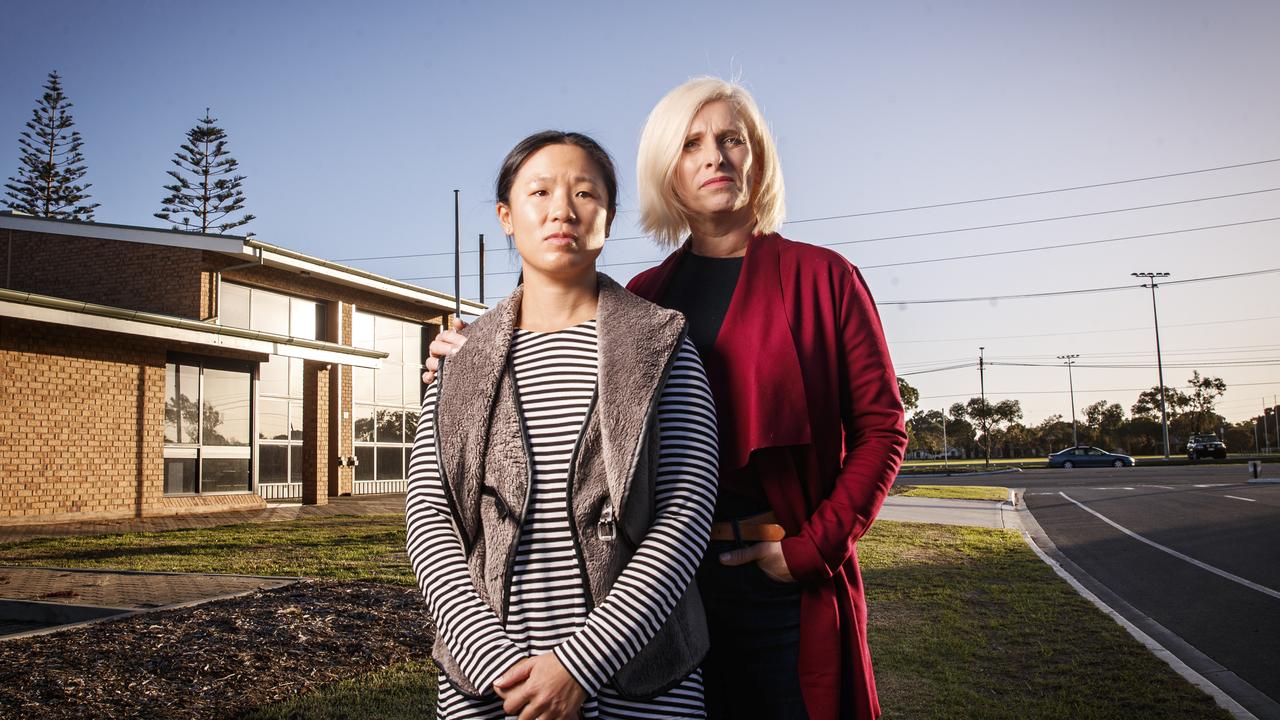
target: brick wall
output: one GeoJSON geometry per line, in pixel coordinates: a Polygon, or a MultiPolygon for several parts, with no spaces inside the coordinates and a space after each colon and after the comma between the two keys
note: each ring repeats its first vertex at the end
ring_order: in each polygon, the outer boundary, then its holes
{"type": "Polygon", "coordinates": [[[12,243],[8,272],[8,287],[16,290],[202,320],[210,317],[212,277],[202,250],[12,230],[7,230],[0,240],[12,243]]]}
{"type": "Polygon", "coordinates": [[[0,524],[153,515],[263,505],[263,501],[254,494],[167,498],[163,496],[164,346],[156,341],[91,330],[0,317],[0,479],[0,524]]]}

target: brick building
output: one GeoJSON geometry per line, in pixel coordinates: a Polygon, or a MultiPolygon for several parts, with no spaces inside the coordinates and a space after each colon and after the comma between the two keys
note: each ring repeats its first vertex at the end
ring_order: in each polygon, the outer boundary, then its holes
{"type": "MultiPolygon", "coordinates": [[[[263,506],[265,500],[295,498],[313,504],[338,495],[404,491],[408,452],[421,401],[420,371],[427,344],[454,310],[454,297],[246,238],[54,220],[0,212],[0,504],[0,524],[161,515],[263,506]]],[[[463,300],[464,313],[478,314],[484,307],[463,300]]]]}

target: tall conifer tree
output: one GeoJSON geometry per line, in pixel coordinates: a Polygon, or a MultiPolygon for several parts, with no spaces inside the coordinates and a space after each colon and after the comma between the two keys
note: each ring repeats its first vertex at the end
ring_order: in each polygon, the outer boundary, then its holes
{"type": "Polygon", "coordinates": [[[49,73],[43,94],[25,125],[27,129],[20,133],[20,165],[16,177],[10,177],[6,186],[7,205],[13,210],[41,217],[87,221],[93,221],[93,211],[99,204],[87,204],[89,183],[79,184],[87,170],[81,150],[83,142],[78,131],[73,130],[74,121],[69,111],[73,106],[63,93],[59,74],[54,71],[49,73]]]}
{"type": "Polygon", "coordinates": [[[205,115],[186,135],[187,140],[171,160],[177,169],[166,171],[176,182],[163,187],[170,193],[162,202],[162,211],[154,214],[157,218],[174,223],[172,229],[223,233],[246,224],[256,217],[250,213],[236,219],[227,217],[243,208],[245,199],[241,186],[245,176],[234,174],[238,167],[238,162],[228,154],[225,131],[216,125],[207,108],[205,115]]]}

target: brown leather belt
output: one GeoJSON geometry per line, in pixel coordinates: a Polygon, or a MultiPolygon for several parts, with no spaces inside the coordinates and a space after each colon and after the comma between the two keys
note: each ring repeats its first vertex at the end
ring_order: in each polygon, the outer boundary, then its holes
{"type": "Polygon", "coordinates": [[[770,511],[757,515],[726,522],[716,522],[711,525],[710,540],[735,541],[748,541],[757,542],[761,541],[776,542],[783,540],[786,536],[785,529],[777,523],[774,513],[770,511]]]}

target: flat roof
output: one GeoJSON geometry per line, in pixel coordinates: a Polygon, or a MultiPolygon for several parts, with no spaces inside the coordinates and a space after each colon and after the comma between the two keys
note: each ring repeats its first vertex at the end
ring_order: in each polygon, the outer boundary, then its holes
{"type": "Polygon", "coordinates": [[[0,288],[0,316],[205,346],[226,348],[264,354],[272,354],[373,369],[379,368],[387,353],[375,350],[345,346],[341,344],[219,325],[173,316],[114,307],[0,288]]]}
{"type": "MultiPolygon", "coordinates": [[[[246,261],[257,261],[266,266],[323,278],[339,284],[425,305],[443,312],[455,310],[454,296],[242,236],[168,230],[137,226],[45,218],[0,211],[0,229],[41,232],[87,238],[179,247],[220,253],[246,261]]],[[[486,305],[463,299],[461,303],[462,311],[470,315],[480,315],[488,309],[486,305]]]]}

